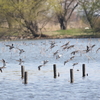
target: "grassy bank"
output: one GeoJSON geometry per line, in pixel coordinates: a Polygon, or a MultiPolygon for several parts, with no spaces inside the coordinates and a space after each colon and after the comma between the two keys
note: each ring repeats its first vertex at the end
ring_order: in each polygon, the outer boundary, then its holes
{"type": "MultiPolygon", "coordinates": [[[[83,38],[88,37],[86,38],[90,37],[88,38],[92,37],[94,37],[98,38],[96,37],[100,38],[100,33],[95,33],[90,29],[85,30],[81,29],[70,29],[66,30],[63,30],[49,31],[42,32],[42,34],[47,34],[45,35],[49,36],[44,38],[83,38]]],[[[10,37],[15,37],[21,39],[19,38],[24,38],[25,36],[26,39],[33,36],[31,35],[33,34],[30,34],[26,32],[22,31],[24,30],[15,29],[1,28],[0,29],[0,38],[7,37],[5,38],[10,37]]]]}
{"type": "Polygon", "coordinates": [[[11,29],[7,28],[0,28],[0,37],[5,36],[17,36],[24,35],[28,35],[28,33],[25,33],[23,30],[15,28],[11,29]]]}
{"type": "Polygon", "coordinates": [[[27,33],[20,29],[15,29],[17,28],[12,29],[6,28],[0,28],[0,39],[3,40],[13,40],[22,39],[26,39],[32,37],[32,34],[27,33]]]}
{"type": "Polygon", "coordinates": [[[100,33],[96,33],[94,32],[90,29],[84,30],[86,29],[69,29],[67,30],[60,30],[49,32],[45,32],[43,33],[50,35],[48,36],[59,37],[63,37],[67,38],[68,37],[76,38],[80,38],[83,37],[81,38],[88,37],[97,37],[95,38],[100,37],[100,33]]]}

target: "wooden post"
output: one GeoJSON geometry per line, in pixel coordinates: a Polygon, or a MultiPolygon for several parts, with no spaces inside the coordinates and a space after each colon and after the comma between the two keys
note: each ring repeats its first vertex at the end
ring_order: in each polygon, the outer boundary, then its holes
{"type": "Polygon", "coordinates": [[[85,64],[83,64],[82,67],[82,76],[85,77],[85,64]]]}
{"type": "Polygon", "coordinates": [[[24,76],[24,66],[21,66],[21,77],[23,80],[24,76]]]}
{"type": "Polygon", "coordinates": [[[27,72],[25,72],[24,75],[24,84],[27,84],[27,72]]]}
{"type": "Polygon", "coordinates": [[[53,67],[54,74],[54,78],[56,78],[56,64],[54,64],[53,67]]]}
{"type": "Polygon", "coordinates": [[[73,73],[73,69],[70,69],[70,83],[73,83],[74,82],[73,73]]]}

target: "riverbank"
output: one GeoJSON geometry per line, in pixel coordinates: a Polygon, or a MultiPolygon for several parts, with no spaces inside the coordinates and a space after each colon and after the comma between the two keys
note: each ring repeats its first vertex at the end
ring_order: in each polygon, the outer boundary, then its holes
{"type": "Polygon", "coordinates": [[[15,40],[25,40],[40,39],[56,39],[71,38],[100,38],[100,33],[94,33],[89,30],[85,30],[85,31],[78,29],[74,29],[64,30],[50,31],[46,31],[42,33],[43,34],[46,36],[42,37],[42,36],[41,33],[39,37],[36,37],[32,36],[32,34],[25,32],[24,32],[21,30],[15,30],[17,29],[13,30],[5,29],[1,31],[0,32],[0,40],[10,41],[15,40]]]}
{"type": "Polygon", "coordinates": [[[100,36],[96,35],[87,35],[73,36],[65,35],[67,36],[58,35],[60,36],[53,36],[39,37],[35,38],[32,36],[24,36],[26,37],[20,36],[5,36],[1,38],[0,39],[1,40],[7,41],[20,40],[32,40],[35,39],[33,40],[40,39],[59,39],[70,38],[74,38],[72,39],[77,38],[100,38],[100,36]]]}

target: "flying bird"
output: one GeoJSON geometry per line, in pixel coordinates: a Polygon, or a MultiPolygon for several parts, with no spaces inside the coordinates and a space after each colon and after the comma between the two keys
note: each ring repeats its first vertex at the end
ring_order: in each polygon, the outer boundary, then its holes
{"type": "Polygon", "coordinates": [[[58,54],[60,55],[56,55],[56,59],[60,58],[62,55],[58,54]]]}
{"type": "Polygon", "coordinates": [[[2,69],[7,67],[4,66],[2,67],[0,67],[0,71],[2,72],[2,69]]]}
{"type": "Polygon", "coordinates": [[[69,43],[68,41],[67,43],[61,46],[62,47],[64,47],[68,45],[69,43]]]}
{"type": "Polygon", "coordinates": [[[76,56],[73,56],[69,59],[71,60],[76,56]]]}
{"type": "Polygon", "coordinates": [[[70,46],[66,48],[69,49],[73,47],[74,47],[74,45],[70,45],[70,46]]]}
{"type": "Polygon", "coordinates": [[[78,52],[78,50],[74,51],[70,53],[74,55],[78,52]]]}
{"type": "Polygon", "coordinates": [[[99,47],[96,51],[96,54],[100,49],[99,47]]]}
{"type": "Polygon", "coordinates": [[[74,63],[73,66],[77,65],[79,63],[74,63]]]}
{"type": "Polygon", "coordinates": [[[17,60],[15,60],[19,62],[19,65],[21,65],[24,61],[21,59],[17,60]]]}
{"type": "Polygon", "coordinates": [[[26,52],[22,49],[16,48],[19,50],[19,54],[23,54],[21,53],[26,52]]]}
{"type": "Polygon", "coordinates": [[[70,59],[66,61],[64,61],[64,66],[68,61],[69,63],[70,59]]]}
{"type": "Polygon", "coordinates": [[[38,68],[39,71],[40,69],[43,65],[39,65],[38,68]]]}
{"type": "Polygon", "coordinates": [[[10,50],[14,48],[14,47],[13,43],[12,45],[6,45],[7,48],[8,46],[10,50]]]}
{"type": "Polygon", "coordinates": [[[47,62],[48,64],[48,60],[44,60],[43,63],[44,66],[47,62]]]}
{"type": "Polygon", "coordinates": [[[52,56],[55,56],[58,52],[60,50],[58,50],[52,54],[54,55],[52,56]]]}
{"type": "Polygon", "coordinates": [[[6,65],[7,62],[3,59],[1,60],[0,60],[3,64],[3,66],[7,66],[6,65]]]}

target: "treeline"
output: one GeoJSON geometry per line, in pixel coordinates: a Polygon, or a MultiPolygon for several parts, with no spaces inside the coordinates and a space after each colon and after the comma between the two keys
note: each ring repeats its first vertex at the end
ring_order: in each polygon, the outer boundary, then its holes
{"type": "MultiPolygon", "coordinates": [[[[60,29],[65,30],[67,29],[68,25],[69,22],[72,17],[72,16],[75,11],[78,15],[78,12],[83,12],[83,14],[79,13],[80,16],[84,16],[85,21],[89,24],[90,28],[94,30],[95,31],[100,31],[100,10],[100,0],[0,0],[0,25],[1,25],[6,22],[10,30],[14,25],[18,25],[16,26],[17,28],[26,29],[24,30],[29,32],[28,33],[33,35],[34,37],[38,37],[40,34],[37,34],[42,31],[46,24],[51,22],[53,18],[53,21],[59,24],[60,28],[60,29]]],[[[42,34],[40,35],[42,36],[46,36],[42,34]]]]}

